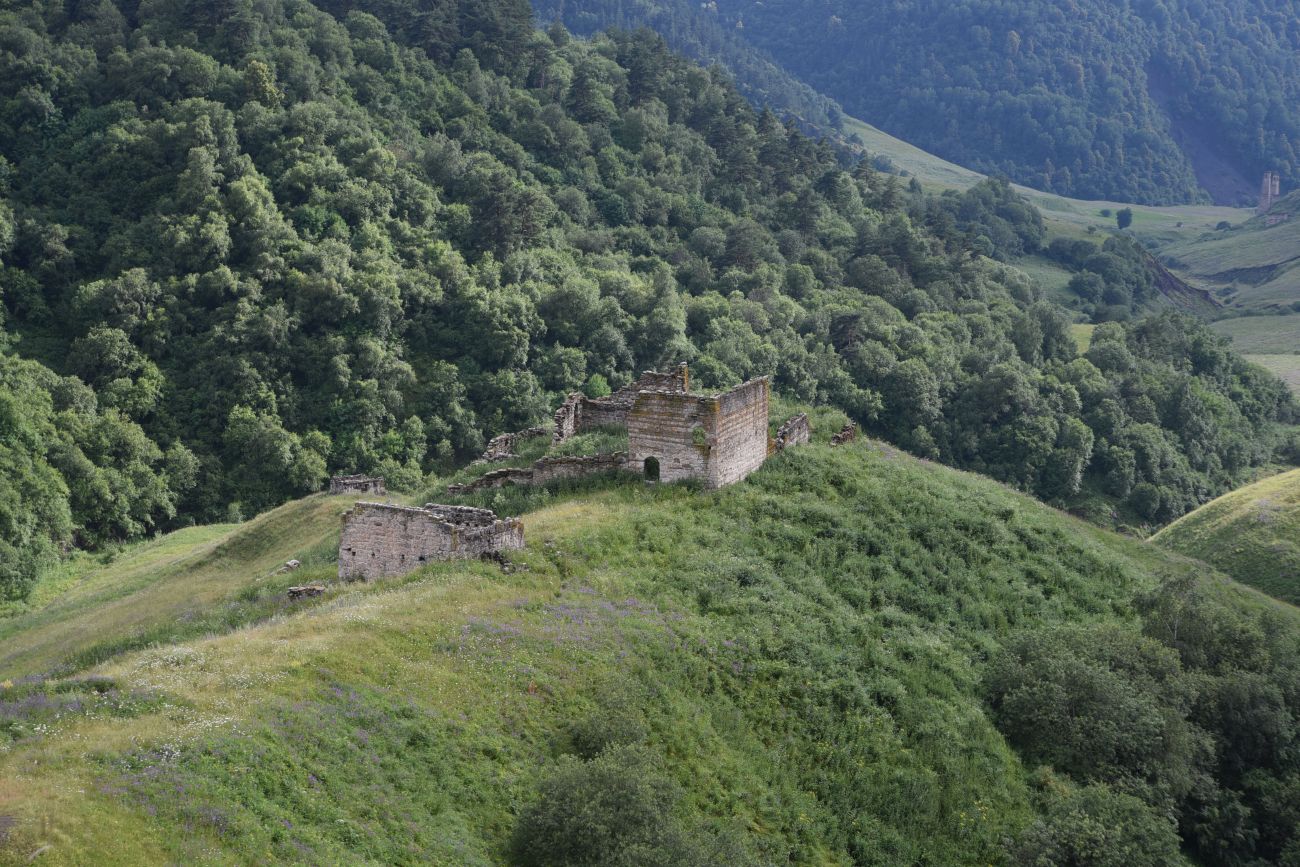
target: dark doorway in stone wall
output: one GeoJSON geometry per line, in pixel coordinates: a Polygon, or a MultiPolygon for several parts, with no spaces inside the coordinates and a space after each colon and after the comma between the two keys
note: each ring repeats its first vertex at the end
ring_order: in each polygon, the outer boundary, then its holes
{"type": "Polygon", "coordinates": [[[660,464],[658,459],[654,457],[647,457],[644,461],[644,477],[647,482],[658,482],[660,479],[660,464]]]}

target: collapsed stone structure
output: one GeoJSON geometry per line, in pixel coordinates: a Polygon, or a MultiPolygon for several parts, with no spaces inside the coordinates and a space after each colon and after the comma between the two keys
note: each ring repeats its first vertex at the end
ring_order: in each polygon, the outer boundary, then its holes
{"type": "Polygon", "coordinates": [[[1280,196],[1280,175],[1276,172],[1265,172],[1263,177],[1258,208],[1258,213],[1263,214],[1270,210],[1273,205],[1280,196]]]}
{"type": "Polygon", "coordinates": [[[432,504],[417,508],[359,501],[344,517],[339,556],[339,577],[343,580],[370,580],[409,573],[427,562],[460,558],[475,558],[525,547],[523,525],[518,518],[501,519],[491,510],[432,504]]]}
{"type": "Polygon", "coordinates": [[[811,441],[811,428],[808,416],[804,413],[800,413],[788,420],[778,429],[773,445],[773,451],[781,451],[788,447],[806,444],[811,441]]]}
{"type": "Polygon", "coordinates": [[[770,382],[763,376],[721,394],[705,396],[674,390],[646,390],[639,393],[627,416],[628,444],[628,469],[643,474],[647,480],[669,482],[699,478],[707,489],[716,489],[739,481],[762,466],[769,453],[768,430],[770,382]]]}
{"type": "MultiPolygon", "coordinates": [[[[702,480],[706,488],[715,489],[739,481],[760,467],[772,452],[811,441],[811,428],[806,414],[798,414],[781,426],[775,439],[768,441],[770,386],[768,377],[758,378],[721,394],[705,395],[690,393],[689,369],[683,363],[671,373],[645,372],[637,381],[604,398],[590,399],[579,393],[570,395],[555,415],[554,443],[560,443],[579,433],[601,427],[622,427],[628,431],[628,453],[574,457],[544,457],[528,467],[496,469],[469,483],[448,486],[448,493],[461,494],[513,484],[533,485],[622,470],[634,472],[651,481],[702,480]]],[[[492,442],[514,436],[533,435],[532,430],[516,435],[503,435],[492,442]]]]}
{"type": "Polygon", "coordinates": [[[483,454],[472,463],[479,464],[511,459],[518,457],[515,453],[519,442],[538,437],[551,435],[553,430],[543,427],[534,427],[520,431],[498,435],[489,441],[483,454]]]}
{"type": "Polygon", "coordinates": [[[689,372],[686,364],[682,362],[674,372],[666,373],[647,371],[636,381],[603,398],[588,398],[580,393],[571,393],[555,414],[554,443],[559,444],[579,433],[606,426],[627,427],[628,416],[641,393],[645,391],[656,391],[685,394],[689,392],[689,372]]]}
{"type": "MultiPolygon", "coordinates": [[[[715,489],[740,481],[763,465],[770,453],[811,441],[811,429],[806,413],[787,419],[772,440],[768,438],[770,382],[765,376],[718,394],[704,395],[690,393],[688,368],[683,364],[671,373],[648,372],[631,385],[606,398],[591,400],[580,394],[571,395],[557,413],[553,440],[559,443],[580,432],[607,425],[623,426],[628,432],[628,453],[582,456],[547,456],[529,466],[496,469],[469,483],[449,486],[449,493],[462,494],[514,484],[537,484],[623,470],[636,472],[652,482],[700,479],[706,488],[715,489]]],[[[503,561],[501,552],[524,548],[523,523],[517,518],[501,519],[491,510],[432,504],[414,508],[360,501],[345,517],[339,555],[339,578],[346,580],[367,580],[409,573],[426,562],[456,558],[488,558],[503,561]]],[[[535,428],[494,438],[480,462],[511,458],[520,439],[547,434],[547,430],[535,428]]],[[[369,479],[352,477],[334,480],[343,484],[364,484],[369,479]]],[[[851,440],[857,428],[845,428],[851,440]]]]}
{"type": "Polygon", "coordinates": [[[528,467],[507,467],[491,471],[470,483],[449,485],[447,491],[451,494],[464,494],[479,490],[503,487],[508,484],[529,485],[540,485],[563,479],[573,479],[626,469],[627,457],[626,453],[615,453],[586,456],[555,456],[541,458],[528,467]]]}
{"type": "Polygon", "coordinates": [[[768,441],[767,426],[772,387],[765,376],[720,394],[703,395],[690,392],[690,371],[684,363],[670,373],[645,372],[641,378],[606,398],[593,399],[572,393],[555,414],[554,442],[559,443],[579,433],[604,426],[618,426],[628,431],[628,454],[585,456],[581,458],[542,458],[529,467],[495,469],[468,484],[447,486],[448,493],[459,494],[506,485],[540,485],[563,478],[573,478],[623,470],[644,475],[647,481],[671,482],[697,477],[709,489],[731,485],[758,469],[772,452],[811,441],[811,430],[806,415],[796,415],[782,426],[773,442],[768,441]]]}
{"type": "Polygon", "coordinates": [[[349,476],[338,476],[331,478],[329,491],[331,495],[352,494],[361,494],[382,495],[386,494],[385,480],[381,477],[370,477],[362,475],[351,475],[349,476]]]}
{"type": "Polygon", "coordinates": [[[847,424],[838,432],[831,437],[830,445],[834,447],[851,443],[856,440],[858,428],[857,424],[851,422],[847,424]]]}

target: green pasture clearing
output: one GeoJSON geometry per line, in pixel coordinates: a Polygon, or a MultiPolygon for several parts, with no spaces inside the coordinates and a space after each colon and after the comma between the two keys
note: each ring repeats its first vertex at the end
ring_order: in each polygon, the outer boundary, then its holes
{"type": "Polygon", "coordinates": [[[1300,313],[1275,316],[1247,316],[1218,320],[1211,325],[1215,332],[1231,339],[1233,347],[1239,352],[1249,355],[1271,355],[1300,353],[1300,313]]]}
{"type": "Polygon", "coordinates": [[[1152,542],[1170,550],[1203,560],[1230,575],[1238,581],[1293,604],[1300,602],[1300,470],[1293,470],[1244,487],[1217,499],[1180,519],[1154,536],[1152,542]]]}

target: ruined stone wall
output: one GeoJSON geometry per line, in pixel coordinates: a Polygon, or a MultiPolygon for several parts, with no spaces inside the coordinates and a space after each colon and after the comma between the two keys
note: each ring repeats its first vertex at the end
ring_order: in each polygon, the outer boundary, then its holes
{"type": "Polygon", "coordinates": [[[716,437],[718,399],[674,392],[647,391],[641,394],[628,417],[627,425],[629,441],[628,469],[640,473],[645,473],[645,462],[649,457],[659,460],[659,481],[670,482],[693,478],[708,479],[710,455],[716,437]]]}
{"type": "Polygon", "coordinates": [[[571,393],[557,410],[554,416],[554,422],[553,443],[559,444],[574,436],[578,431],[578,420],[582,404],[587,400],[581,393],[571,393]]]}
{"type": "Polygon", "coordinates": [[[773,451],[780,451],[790,447],[809,443],[811,439],[811,429],[808,417],[805,413],[800,413],[787,420],[778,430],[774,440],[773,451]]]}
{"type": "Polygon", "coordinates": [[[504,468],[492,471],[471,482],[448,486],[447,491],[452,494],[464,494],[479,490],[503,487],[508,484],[529,485],[540,485],[559,480],[580,478],[620,470],[627,465],[627,455],[622,453],[604,455],[543,457],[527,468],[504,468]]]}
{"type": "Polygon", "coordinates": [[[762,466],[768,455],[769,384],[767,376],[748,382],[717,397],[716,427],[711,448],[710,463],[707,484],[709,488],[718,488],[738,482],[762,466]]]}
{"type": "Polygon", "coordinates": [[[676,370],[666,373],[651,371],[644,372],[639,379],[604,398],[590,399],[579,393],[571,393],[556,413],[554,441],[560,443],[579,433],[607,426],[626,427],[628,416],[640,393],[644,391],[660,391],[678,393],[689,392],[689,370],[684,362],[676,370]]]}
{"type": "Polygon", "coordinates": [[[518,518],[499,519],[492,511],[462,507],[429,505],[423,509],[361,502],[344,516],[339,555],[339,578],[345,580],[370,580],[409,573],[427,562],[456,558],[477,557],[487,553],[521,549],[524,545],[523,526],[518,518]]]}
{"type": "Polygon", "coordinates": [[[520,431],[498,435],[489,441],[484,452],[474,463],[489,463],[518,457],[515,453],[519,443],[528,439],[550,435],[553,430],[542,427],[534,427],[520,431]]]}
{"type": "Polygon", "coordinates": [[[338,476],[330,479],[330,495],[349,494],[374,494],[381,495],[386,494],[385,480],[380,477],[369,477],[361,475],[354,475],[350,476],[338,476]]]}
{"type": "Polygon", "coordinates": [[[576,479],[624,469],[627,462],[627,455],[623,453],[601,455],[545,457],[533,463],[531,483],[539,485],[561,480],[576,479]]]}

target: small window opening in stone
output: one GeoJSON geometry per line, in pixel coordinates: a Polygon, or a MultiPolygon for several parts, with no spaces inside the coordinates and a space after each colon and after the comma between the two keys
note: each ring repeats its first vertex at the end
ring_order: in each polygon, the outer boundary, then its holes
{"type": "Polygon", "coordinates": [[[660,479],[660,463],[657,457],[647,457],[644,461],[644,476],[646,481],[653,482],[658,482],[660,479]]]}

